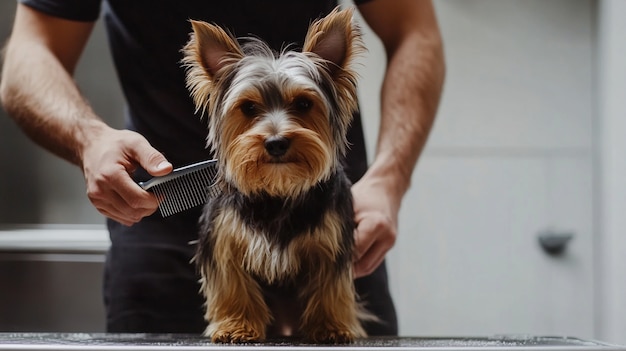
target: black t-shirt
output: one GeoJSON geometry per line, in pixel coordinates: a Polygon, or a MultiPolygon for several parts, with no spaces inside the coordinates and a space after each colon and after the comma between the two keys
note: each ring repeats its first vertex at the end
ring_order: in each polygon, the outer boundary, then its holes
{"type": "MultiPolygon", "coordinates": [[[[114,63],[127,101],[126,127],[142,134],[177,167],[210,158],[205,139],[207,132],[206,119],[194,113],[194,106],[185,85],[185,72],[180,63],[182,56],[181,49],[188,40],[191,30],[190,19],[207,21],[225,27],[237,37],[254,36],[261,38],[277,50],[288,44],[302,45],[309,23],[329,13],[336,5],[336,0],[273,0],[269,1],[241,0],[212,1],[134,0],[19,0],[24,4],[47,14],[76,21],[95,21],[103,13],[114,63]]],[[[365,172],[367,165],[361,120],[357,113],[348,137],[351,146],[345,166],[352,181],[356,181],[365,172]]]]}

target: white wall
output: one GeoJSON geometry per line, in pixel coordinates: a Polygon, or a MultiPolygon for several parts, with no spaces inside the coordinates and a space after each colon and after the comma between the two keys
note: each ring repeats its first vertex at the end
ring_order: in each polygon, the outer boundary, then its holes
{"type": "Polygon", "coordinates": [[[626,0],[600,0],[599,7],[598,93],[598,141],[597,146],[598,154],[599,196],[597,200],[599,206],[598,215],[598,227],[602,234],[598,245],[600,289],[599,300],[599,319],[598,338],[626,345],[626,159],[626,22],[624,18],[626,11],[626,0]]]}
{"type": "MultiPolygon", "coordinates": [[[[626,343],[626,237],[620,230],[626,227],[626,170],[625,81],[626,57],[625,0],[611,1],[435,0],[445,42],[448,65],[448,76],[439,116],[427,147],[416,171],[416,177],[427,181],[441,175],[433,166],[447,157],[451,168],[461,172],[468,159],[517,159],[532,165],[534,161],[558,159],[557,165],[541,170],[560,169],[560,175],[554,179],[567,189],[552,194],[536,215],[546,217],[546,223],[576,227],[579,232],[571,247],[576,253],[593,259],[582,262],[574,255],[561,262],[553,261],[564,270],[554,267],[554,280],[566,279],[576,265],[586,264],[585,272],[593,271],[592,279],[578,279],[573,289],[587,291],[587,298],[581,300],[585,314],[571,313],[558,330],[579,330],[578,336],[599,338],[607,341],[626,343]],[[567,196],[582,186],[582,196],[567,196]],[[577,206],[572,213],[561,209],[571,205],[577,206]],[[597,10],[598,2],[602,7],[598,18],[597,10]]],[[[366,43],[370,50],[364,70],[361,91],[370,156],[373,150],[378,126],[378,88],[385,62],[379,41],[366,31],[366,43]]],[[[404,237],[428,235],[411,229],[425,227],[416,215],[404,209],[399,244],[390,255],[392,265],[413,248],[413,257],[418,257],[420,246],[410,244],[404,237]]],[[[435,304],[439,296],[424,296],[424,292],[435,287],[416,287],[412,281],[397,281],[398,274],[393,273],[394,292],[400,297],[410,289],[416,299],[428,298],[435,304]]],[[[455,200],[454,196],[427,189],[415,190],[420,187],[415,182],[404,205],[429,201],[424,198],[455,200]]],[[[401,304],[401,330],[421,331],[406,323],[419,323],[420,312],[401,304]]],[[[431,207],[432,222],[449,221],[451,230],[456,230],[454,222],[474,223],[471,217],[451,218],[431,207]]],[[[413,271],[414,278],[430,282],[420,265],[429,263],[416,258],[416,264],[403,266],[404,271],[413,271]]],[[[521,180],[531,169],[525,166],[509,175],[521,180]]],[[[482,201],[493,194],[485,194],[476,187],[477,199],[482,201]]],[[[503,328],[517,326],[516,320],[502,320],[503,328]]],[[[472,203],[457,203],[453,205],[473,211],[472,203]]],[[[453,323],[448,323],[448,331],[463,330],[453,323]]],[[[519,223],[512,223],[512,231],[520,231],[519,223]]],[[[428,239],[410,241],[428,245],[428,239]]],[[[450,301],[450,305],[456,304],[463,294],[450,301]]],[[[432,322],[421,330],[433,330],[432,322]]],[[[452,248],[440,245],[445,254],[452,248]]],[[[480,330],[475,326],[468,326],[465,330],[480,330]]],[[[553,185],[547,184],[543,190],[548,192],[553,185]]],[[[463,186],[446,188],[462,191],[463,186]]],[[[485,172],[483,176],[491,176],[496,172],[485,172]]],[[[471,263],[485,258],[473,257],[471,263]]],[[[477,242],[475,248],[485,243],[477,242]]]]}

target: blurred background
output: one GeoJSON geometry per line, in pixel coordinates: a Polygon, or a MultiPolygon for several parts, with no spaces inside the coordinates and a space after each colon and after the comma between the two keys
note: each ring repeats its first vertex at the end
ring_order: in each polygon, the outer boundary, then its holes
{"type": "MultiPolygon", "coordinates": [[[[403,204],[398,240],[388,259],[392,290],[399,313],[401,334],[415,336],[486,336],[502,334],[563,335],[626,344],[626,185],[626,21],[626,2],[618,0],[434,0],[445,44],[447,76],[437,121],[413,177],[412,187],[403,204]]],[[[81,170],[38,148],[0,110],[0,331],[103,331],[104,323],[100,292],[102,265],[108,242],[103,219],[87,200],[81,170]]],[[[99,22],[77,72],[76,81],[101,117],[121,129],[124,103],[106,45],[106,36],[99,22]]],[[[360,91],[370,156],[373,152],[378,125],[378,91],[385,59],[380,43],[365,27],[369,52],[363,66],[360,91]]],[[[9,36],[16,2],[4,0],[0,1],[0,41],[9,36]]]]}

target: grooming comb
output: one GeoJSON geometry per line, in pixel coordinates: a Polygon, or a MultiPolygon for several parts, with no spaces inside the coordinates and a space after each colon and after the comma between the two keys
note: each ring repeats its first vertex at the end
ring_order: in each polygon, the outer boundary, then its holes
{"type": "Polygon", "coordinates": [[[196,206],[205,204],[211,198],[216,197],[219,191],[214,185],[217,172],[217,160],[208,160],[175,169],[170,174],[160,177],[155,177],[147,181],[138,183],[139,186],[154,193],[160,199],[159,208],[162,217],[166,217],[178,213],[196,206]]]}

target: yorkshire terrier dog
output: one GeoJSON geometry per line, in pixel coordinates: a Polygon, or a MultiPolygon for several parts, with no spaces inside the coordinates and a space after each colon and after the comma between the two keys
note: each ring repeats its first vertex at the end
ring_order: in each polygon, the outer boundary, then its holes
{"type": "Polygon", "coordinates": [[[346,343],[366,335],[360,320],[369,318],[356,297],[352,272],[354,220],[350,183],[343,170],[342,161],[348,146],[346,134],[357,106],[355,58],[364,49],[359,28],[352,20],[353,9],[336,10],[310,25],[301,51],[287,50],[277,53],[260,39],[248,38],[241,43],[218,26],[199,21],[191,21],[193,32],[183,50],[183,63],[187,70],[187,84],[198,111],[208,114],[209,128],[207,142],[219,164],[217,185],[222,193],[209,202],[203,212],[195,262],[201,275],[201,289],[206,301],[206,334],[215,342],[232,343],[258,341],[277,336],[297,336],[313,342],[346,343]]]}

